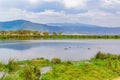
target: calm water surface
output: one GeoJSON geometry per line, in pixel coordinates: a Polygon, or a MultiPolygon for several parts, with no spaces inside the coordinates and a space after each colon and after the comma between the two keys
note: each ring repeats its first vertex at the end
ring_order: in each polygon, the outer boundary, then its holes
{"type": "Polygon", "coordinates": [[[82,39],[78,40],[36,40],[14,41],[0,41],[0,61],[6,62],[7,61],[11,58],[15,58],[19,60],[23,60],[27,59],[43,57],[46,58],[51,59],[55,57],[61,58],[63,60],[79,60],[88,59],[94,56],[98,51],[114,53],[115,54],[120,54],[120,40],[116,40],[112,39],[108,40],[99,39],[101,40],[93,39],[82,39]]]}

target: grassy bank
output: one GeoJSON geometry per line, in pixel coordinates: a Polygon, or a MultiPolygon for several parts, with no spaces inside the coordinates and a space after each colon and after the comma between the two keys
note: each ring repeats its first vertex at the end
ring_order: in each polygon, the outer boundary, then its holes
{"type": "Polygon", "coordinates": [[[52,64],[52,69],[47,73],[42,76],[42,80],[64,80],[62,79],[67,80],[112,80],[117,77],[120,76],[120,55],[104,54],[100,52],[98,52],[96,56],[94,56],[96,57],[89,60],[79,61],[68,61],[54,64],[53,66],[52,64]]]}
{"type": "Polygon", "coordinates": [[[12,36],[14,35],[0,35],[0,40],[34,40],[47,39],[120,39],[120,35],[47,35],[49,36],[42,35],[38,35],[40,36],[36,35],[18,35],[20,36],[16,35],[12,36]]]}
{"type": "Polygon", "coordinates": [[[47,32],[34,31],[28,30],[19,30],[13,31],[15,30],[11,30],[7,31],[0,31],[0,40],[34,40],[39,39],[37,40],[42,39],[120,39],[120,35],[102,35],[104,34],[98,35],[99,34],[94,35],[92,34],[93,35],[89,34],[77,34],[79,35],[71,34],[62,34],[62,32],[57,32],[59,33],[55,32],[51,33],[47,32]]]}
{"type": "Polygon", "coordinates": [[[98,52],[95,57],[89,60],[77,61],[62,61],[58,58],[53,58],[51,61],[43,58],[39,58],[30,60],[18,61],[12,60],[14,59],[9,60],[8,64],[6,64],[0,63],[0,70],[5,72],[6,73],[0,80],[39,80],[40,76],[41,78],[41,80],[113,80],[114,78],[118,78],[120,75],[120,55],[107,54],[101,53],[103,52],[98,52]],[[42,66],[51,66],[51,68],[47,73],[43,74],[41,74],[40,67],[44,67],[42,66]]]}
{"type": "Polygon", "coordinates": [[[17,61],[14,59],[10,59],[7,64],[3,64],[1,61],[0,66],[0,71],[3,72],[4,72],[4,74],[0,79],[1,80],[39,80],[40,76],[41,76],[41,72],[40,68],[45,66],[49,66],[50,65],[50,61],[48,59],[40,58],[36,58],[38,59],[26,60],[21,61],[17,61]]]}

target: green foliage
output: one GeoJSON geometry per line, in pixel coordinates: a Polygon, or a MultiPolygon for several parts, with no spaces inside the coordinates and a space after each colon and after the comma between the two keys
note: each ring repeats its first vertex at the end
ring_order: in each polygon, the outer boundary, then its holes
{"type": "Polygon", "coordinates": [[[5,66],[1,61],[0,64],[0,71],[4,71],[2,70],[6,67],[5,66]]]}
{"type": "Polygon", "coordinates": [[[19,69],[19,66],[16,60],[15,62],[15,59],[11,59],[7,62],[9,63],[5,65],[6,68],[9,74],[10,73],[16,71],[19,69]]]}
{"type": "Polygon", "coordinates": [[[62,61],[58,58],[54,58],[51,60],[51,64],[60,64],[61,62],[62,61]]]}
{"type": "Polygon", "coordinates": [[[29,64],[31,63],[31,60],[22,60],[24,61],[20,61],[16,62],[20,65],[29,64]]]}
{"type": "Polygon", "coordinates": [[[96,55],[95,58],[96,59],[103,59],[101,60],[106,59],[111,59],[115,60],[116,59],[120,59],[120,55],[114,55],[109,53],[107,54],[103,53],[99,51],[96,55]]]}
{"type": "Polygon", "coordinates": [[[55,32],[53,32],[53,36],[57,36],[58,34],[55,32]]]}
{"type": "Polygon", "coordinates": [[[50,38],[55,39],[120,39],[120,35],[88,35],[90,34],[86,35],[66,35],[61,33],[63,32],[54,32],[51,34],[48,32],[33,31],[29,30],[15,30],[17,31],[11,30],[7,31],[3,30],[4,31],[0,31],[0,40],[31,40],[35,39],[33,40],[40,39],[52,39],[50,38]]]}
{"type": "Polygon", "coordinates": [[[106,59],[107,57],[107,55],[102,53],[102,51],[101,53],[100,51],[96,54],[95,59],[106,59]]]}
{"type": "Polygon", "coordinates": [[[44,37],[45,36],[49,36],[49,32],[43,32],[44,37]]]}
{"type": "Polygon", "coordinates": [[[49,60],[42,58],[38,58],[29,60],[21,61],[15,61],[14,59],[10,59],[8,63],[9,64],[6,64],[0,63],[0,69],[6,73],[0,80],[39,80],[40,76],[41,78],[41,80],[111,80],[119,76],[120,76],[120,55],[115,55],[108,53],[110,54],[105,54],[101,52],[98,52],[95,57],[89,60],[77,61],[66,61],[60,62],[62,61],[58,58],[54,58],[51,60],[51,64],[49,60]],[[49,67],[52,63],[51,68],[47,73],[43,74],[41,74],[40,68],[42,65],[47,66],[49,65],[49,67]]]}
{"type": "Polygon", "coordinates": [[[63,62],[60,64],[53,65],[51,70],[47,73],[42,75],[42,80],[111,80],[116,77],[120,76],[120,60],[118,59],[119,57],[119,55],[107,54],[101,53],[103,52],[98,52],[96,56],[94,56],[96,57],[89,60],[79,61],[69,61],[63,62]]]}
{"type": "Polygon", "coordinates": [[[21,61],[17,61],[14,59],[10,59],[7,64],[0,63],[0,69],[6,73],[0,80],[40,80],[38,79],[42,76],[41,75],[40,67],[45,66],[46,66],[50,65],[50,61],[48,59],[40,58],[35,58],[37,59],[27,60],[21,61]],[[36,61],[36,63],[34,62],[32,61],[36,61]]]}
{"type": "Polygon", "coordinates": [[[24,78],[22,79],[25,80],[39,80],[40,76],[41,76],[40,69],[39,67],[35,67],[30,65],[28,66],[29,65],[25,66],[24,67],[20,73],[20,77],[24,78]]]}
{"type": "Polygon", "coordinates": [[[1,79],[0,80],[39,80],[39,79],[41,75],[40,68],[36,66],[26,65],[24,66],[16,71],[17,72],[11,73],[8,75],[7,75],[1,79]]]}
{"type": "Polygon", "coordinates": [[[36,59],[28,60],[18,61],[17,63],[20,65],[29,64],[29,65],[42,66],[40,67],[45,66],[49,66],[50,62],[48,59],[40,58],[34,58],[36,59]]]}

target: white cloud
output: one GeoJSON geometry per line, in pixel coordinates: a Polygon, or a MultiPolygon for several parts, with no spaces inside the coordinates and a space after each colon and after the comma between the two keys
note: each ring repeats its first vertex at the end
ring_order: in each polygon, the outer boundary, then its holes
{"type": "Polygon", "coordinates": [[[65,7],[67,9],[72,9],[70,8],[77,9],[84,8],[86,5],[87,1],[90,1],[88,0],[29,0],[27,1],[33,4],[35,4],[36,2],[36,4],[40,3],[49,2],[55,2],[62,3],[65,7]]]}
{"type": "Polygon", "coordinates": [[[102,6],[105,8],[116,8],[117,7],[118,9],[120,6],[120,0],[101,0],[102,2],[102,6]],[[119,7],[118,7],[118,6],[119,6],[119,7]]]}
{"type": "Polygon", "coordinates": [[[54,15],[53,16],[64,14],[64,12],[56,12],[53,10],[45,10],[44,12],[40,12],[40,15],[52,15],[50,16],[54,15]]]}
{"type": "Polygon", "coordinates": [[[104,18],[108,16],[113,15],[111,14],[110,13],[98,10],[90,10],[86,13],[80,14],[80,15],[85,17],[86,16],[92,18],[94,18],[99,19],[104,18]]]}
{"type": "Polygon", "coordinates": [[[60,2],[60,0],[26,0],[32,4],[35,4],[47,2],[60,2]]]}
{"type": "Polygon", "coordinates": [[[29,20],[34,22],[45,23],[50,23],[67,22],[71,22],[75,23],[78,22],[88,24],[100,25],[105,26],[120,26],[120,22],[119,24],[120,18],[120,0],[0,0],[0,21],[3,21],[17,19],[22,19],[29,20]],[[48,5],[44,5],[44,3],[51,4],[49,5],[54,4],[54,2],[60,3],[60,4],[57,9],[56,5],[51,8],[44,8],[48,5]],[[79,12],[83,12],[80,10],[85,10],[85,12],[81,13],[79,12]],[[42,3],[42,7],[41,5],[42,3]],[[37,12],[35,12],[36,10],[37,12]],[[73,14],[72,12],[73,10],[73,14]],[[75,10],[75,14],[74,12],[75,10]],[[42,9],[43,8],[45,9],[42,9]],[[37,10],[38,8],[38,11],[37,10]]]}
{"type": "Polygon", "coordinates": [[[49,2],[58,2],[62,0],[44,0],[42,1],[49,2]]]}
{"type": "Polygon", "coordinates": [[[2,21],[5,20],[3,21],[15,19],[19,19],[25,15],[26,11],[14,8],[10,8],[12,9],[4,9],[0,10],[0,17],[1,19],[0,20],[2,21]]]}
{"type": "Polygon", "coordinates": [[[118,15],[120,15],[120,11],[119,11],[115,13],[118,15]]]}
{"type": "Polygon", "coordinates": [[[108,5],[113,4],[120,4],[120,0],[103,0],[101,1],[106,2],[104,3],[108,5]]]}
{"type": "Polygon", "coordinates": [[[39,2],[39,0],[27,0],[32,4],[34,4],[39,2]]]}
{"type": "Polygon", "coordinates": [[[86,6],[86,2],[89,0],[62,0],[64,5],[65,5],[65,7],[69,9],[74,8],[79,8],[77,9],[81,8],[84,8],[86,6]]]}
{"type": "Polygon", "coordinates": [[[91,10],[85,13],[73,14],[66,14],[64,11],[56,12],[53,10],[46,10],[42,12],[32,12],[28,11],[15,8],[11,8],[13,9],[0,10],[0,21],[3,21],[17,19],[22,19],[29,20],[33,22],[44,23],[62,23],[67,22],[76,23],[76,22],[80,23],[91,24],[105,26],[119,26],[119,20],[120,16],[118,11],[118,15],[114,15],[114,14],[98,10],[91,10]]]}
{"type": "Polygon", "coordinates": [[[83,19],[83,21],[81,20],[84,24],[85,23],[97,25],[104,26],[115,27],[119,27],[120,26],[119,21],[120,15],[116,15],[112,13],[107,12],[99,10],[91,10],[86,13],[80,14],[76,16],[81,16],[79,17],[83,19]],[[85,20],[84,21],[84,19],[85,19],[85,20]]]}

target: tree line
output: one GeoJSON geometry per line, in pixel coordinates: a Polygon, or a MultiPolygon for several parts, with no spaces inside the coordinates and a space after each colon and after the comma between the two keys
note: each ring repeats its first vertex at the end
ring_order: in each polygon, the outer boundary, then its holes
{"type": "MultiPolygon", "coordinates": [[[[16,35],[14,36],[18,35],[22,36],[20,35],[27,36],[25,35],[34,36],[41,36],[39,35],[43,36],[41,35],[45,36],[49,36],[51,34],[49,32],[42,32],[38,31],[26,30],[2,30],[1,32],[0,30],[0,35],[8,35],[12,36],[16,35]]],[[[58,35],[62,35],[62,32],[58,32],[57,34],[57,32],[53,32],[52,35],[56,35],[54,36],[58,35]]]]}
{"type": "Polygon", "coordinates": [[[95,35],[87,34],[83,34],[85,35],[81,34],[77,35],[73,34],[69,34],[68,36],[68,34],[64,34],[61,32],[53,32],[51,33],[46,31],[46,32],[37,31],[27,30],[11,30],[5,31],[7,30],[4,30],[0,31],[0,40],[10,40],[8,39],[13,40],[28,40],[33,39],[31,40],[38,39],[52,39],[50,38],[55,39],[120,39],[120,35],[101,35],[93,34],[95,35]]]}
{"type": "Polygon", "coordinates": [[[13,30],[5,31],[7,30],[2,30],[1,32],[0,30],[0,35],[8,35],[12,36],[17,35],[40,35],[42,33],[38,31],[25,30],[13,30]]]}

